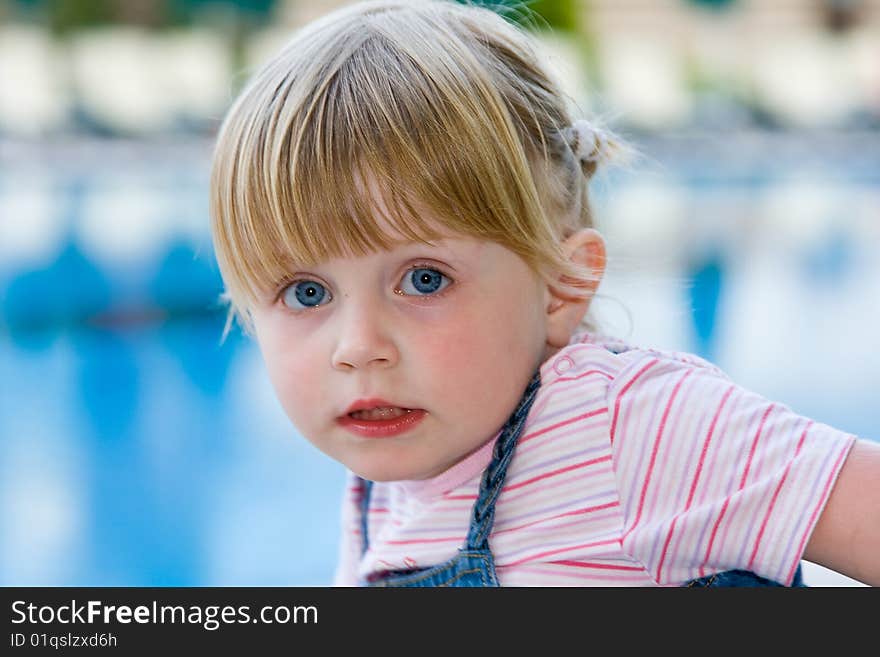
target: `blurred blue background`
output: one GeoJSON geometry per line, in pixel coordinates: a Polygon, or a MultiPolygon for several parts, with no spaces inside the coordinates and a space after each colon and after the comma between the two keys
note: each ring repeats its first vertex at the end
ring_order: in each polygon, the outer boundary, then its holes
{"type": "MultiPolygon", "coordinates": [[[[97,2],[16,0],[0,10],[0,585],[321,585],[330,583],[335,562],[343,471],[292,430],[275,398],[254,343],[236,330],[221,343],[225,314],[209,236],[207,181],[213,136],[224,111],[249,73],[301,23],[343,3],[259,0],[97,2]]],[[[871,439],[880,439],[880,348],[880,7],[880,2],[625,1],[532,3],[553,31],[530,23],[569,94],[585,113],[603,115],[641,154],[631,166],[601,174],[593,183],[599,225],[608,239],[610,265],[595,310],[605,330],[641,344],[696,352],[716,362],[738,382],[818,420],[871,439]]]]}

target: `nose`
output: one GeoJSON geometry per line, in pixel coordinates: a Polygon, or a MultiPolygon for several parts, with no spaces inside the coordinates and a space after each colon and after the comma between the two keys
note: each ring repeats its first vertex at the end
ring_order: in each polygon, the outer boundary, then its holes
{"type": "Polygon", "coordinates": [[[368,368],[387,368],[396,365],[399,359],[399,353],[387,315],[370,303],[357,303],[350,300],[345,310],[339,314],[338,337],[332,355],[332,365],[334,369],[344,371],[368,368]]]}

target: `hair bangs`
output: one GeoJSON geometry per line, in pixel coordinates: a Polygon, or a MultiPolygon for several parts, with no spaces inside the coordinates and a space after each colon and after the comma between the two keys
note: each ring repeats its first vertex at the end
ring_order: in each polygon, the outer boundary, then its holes
{"type": "MultiPolygon", "coordinates": [[[[513,236],[530,230],[524,217],[538,209],[520,182],[528,165],[520,147],[520,158],[510,158],[510,150],[520,146],[506,111],[476,70],[462,77],[463,62],[442,62],[443,55],[430,49],[407,48],[379,33],[363,40],[314,96],[295,110],[290,125],[268,132],[263,167],[251,167],[251,174],[261,178],[247,187],[265,190],[262,200],[247,205],[271,210],[255,220],[245,242],[259,247],[241,251],[248,263],[250,289],[264,288],[284,279],[292,266],[305,266],[331,258],[363,254],[390,247],[397,241],[432,241],[447,231],[511,244],[513,236]]],[[[523,235],[522,244],[535,241],[523,235]]],[[[532,254],[521,248],[524,258],[532,254]]]]}

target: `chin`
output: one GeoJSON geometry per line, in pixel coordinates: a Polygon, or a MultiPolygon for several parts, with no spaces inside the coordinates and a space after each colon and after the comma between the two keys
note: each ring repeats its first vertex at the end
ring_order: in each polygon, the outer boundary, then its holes
{"type": "Polygon", "coordinates": [[[413,473],[385,468],[360,468],[356,470],[351,468],[353,473],[362,478],[377,482],[389,482],[411,480],[420,478],[413,473]]]}
{"type": "Polygon", "coordinates": [[[350,471],[362,478],[377,482],[388,482],[426,479],[430,477],[424,471],[413,468],[402,467],[401,463],[394,463],[390,464],[386,462],[379,464],[358,463],[346,464],[350,471]]]}

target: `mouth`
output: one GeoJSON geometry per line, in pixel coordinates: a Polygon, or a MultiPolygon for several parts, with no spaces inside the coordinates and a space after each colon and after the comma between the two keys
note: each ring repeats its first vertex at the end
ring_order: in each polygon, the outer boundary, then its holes
{"type": "Polygon", "coordinates": [[[398,406],[382,400],[364,400],[355,403],[348,410],[346,414],[339,417],[337,421],[342,427],[355,434],[364,437],[377,438],[394,436],[407,432],[421,422],[428,413],[422,409],[415,409],[398,406]]]}
{"type": "Polygon", "coordinates": [[[393,406],[385,406],[368,409],[363,409],[348,413],[347,417],[357,420],[366,421],[375,421],[390,420],[398,418],[408,413],[412,413],[416,409],[411,409],[393,406]]]}

